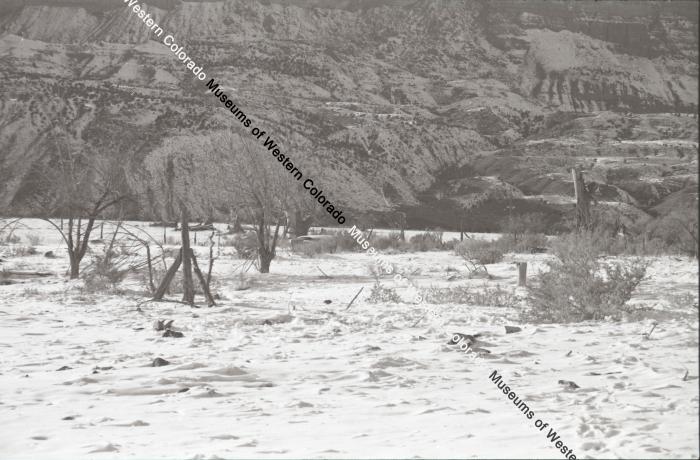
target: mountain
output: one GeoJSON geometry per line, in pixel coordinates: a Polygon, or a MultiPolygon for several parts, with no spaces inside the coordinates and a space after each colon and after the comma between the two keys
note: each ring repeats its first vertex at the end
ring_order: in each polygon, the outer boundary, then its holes
{"type": "MultiPolygon", "coordinates": [[[[466,211],[467,229],[493,230],[508,212],[542,212],[555,224],[570,214],[573,191],[570,167],[583,167],[588,180],[597,182],[600,203],[617,205],[632,221],[670,209],[663,202],[679,193],[697,198],[698,11],[696,2],[605,2],[389,0],[198,1],[152,0],[144,6],[156,21],[210,77],[216,79],[254,121],[267,129],[294,161],[351,217],[388,222],[391,210],[406,210],[411,226],[455,228],[466,211]]],[[[8,213],[32,213],[38,171],[49,168],[56,153],[56,132],[66,132],[91,152],[118,158],[127,170],[128,187],[141,199],[128,210],[132,218],[162,218],[167,193],[162,185],[165,158],[198,149],[220,132],[240,129],[238,122],[205,87],[121,0],[9,0],[0,5],[0,205],[8,213]]],[[[192,200],[200,215],[225,213],[231,202],[222,197],[192,200]]],[[[194,189],[203,189],[216,168],[199,162],[189,164],[194,189]]]]}

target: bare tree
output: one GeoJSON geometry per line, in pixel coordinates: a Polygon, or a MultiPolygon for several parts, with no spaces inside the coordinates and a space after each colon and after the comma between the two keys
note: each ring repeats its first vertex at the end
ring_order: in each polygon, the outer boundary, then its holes
{"type": "Polygon", "coordinates": [[[573,167],[571,171],[574,188],[576,204],[575,210],[576,224],[576,228],[588,230],[592,229],[591,209],[591,203],[593,200],[590,184],[586,184],[583,176],[583,172],[573,167]]]}
{"type": "Polygon", "coordinates": [[[276,255],[276,249],[280,236],[280,229],[285,219],[285,200],[297,191],[292,187],[297,186],[290,178],[288,172],[283,169],[271,155],[262,152],[255,152],[248,142],[239,135],[227,133],[221,136],[215,146],[220,158],[225,158],[230,165],[231,177],[225,188],[231,192],[236,207],[245,219],[254,226],[257,239],[257,260],[259,273],[269,273],[271,263],[276,255]]]}
{"type": "Polygon", "coordinates": [[[283,198],[286,218],[286,231],[289,236],[298,236],[307,235],[313,225],[322,222],[323,218],[329,215],[324,210],[313,198],[308,192],[300,187],[294,187],[292,183],[287,192],[283,198]]]}
{"type": "Polygon", "coordinates": [[[70,265],[70,279],[77,279],[80,275],[80,264],[88,250],[91,234],[97,219],[105,216],[110,209],[129,199],[125,185],[125,178],[123,168],[117,160],[101,158],[96,155],[92,157],[88,156],[83,147],[72,144],[64,137],[59,137],[57,141],[58,153],[36,177],[37,181],[34,185],[35,199],[42,213],[41,218],[48,222],[59,232],[67,247],[70,265]],[[58,224],[51,218],[62,218],[62,225],[58,224]]]}

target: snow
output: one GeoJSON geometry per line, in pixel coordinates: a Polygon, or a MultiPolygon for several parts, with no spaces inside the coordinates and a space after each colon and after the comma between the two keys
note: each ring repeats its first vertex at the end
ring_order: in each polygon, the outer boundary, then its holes
{"type": "MultiPolygon", "coordinates": [[[[148,302],[135,280],[125,281],[124,293],[90,293],[80,281],[65,281],[66,262],[56,235],[38,220],[18,232],[25,246],[28,233],[41,236],[37,256],[9,257],[11,246],[0,246],[1,269],[49,270],[55,275],[0,287],[0,458],[324,458],[433,457],[565,458],[533,424],[538,417],[549,423],[579,458],[672,458],[698,456],[698,356],[697,261],[678,257],[657,257],[632,301],[655,308],[649,316],[640,320],[552,325],[518,324],[516,309],[465,305],[370,304],[366,300],[374,279],[369,275],[370,256],[345,252],[309,259],[281,250],[270,275],[250,274],[251,289],[234,290],[232,248],[225,247],[213,270],[222,299],[218,307],[193,309],[182,304],[148,302]],[[475,362],[445,344],[450,332],[483,333],[492,353],[475,362]],[[529,421],[487,377],[495,369],[536,414],[529,421]],[[151,326],[158,319],[171,319],[184,338],[164,337],[151,326]],[[427,317],[414,326],[426,308],[436,308],[445,319],[445,327],[427,317]],[[581,387],[577,391],[564,388],[558,380],[572,380],[581,387]],[[522,332],[505,335],[505,324],[522,326],[522,332]],[[150,366],[157,356],[172,364],[154,368],[150,366]],[[364,290],[349,310],[347,304],[362,286],[364,290]],[[58,259],[44,258],[47,250],[57,251],[58,259]],[[317,266],[331,277],[322,277],[317,266]]],[[[496,280],[447,280],[447,266],[465,273],[461,259],[447,252],[386,255],[389,260],[408,271],[417,287],[491,284],[515,290],[518,269],[509,261],[489,267],[496,280]]],[[[529,261],[531,274],[542,268],[545,255],[516,256],[529,261]]],[[[206,247],[196,246],[201,264],[206,264],[206,247]]],[[[162,228],[150,228],[155,238],[162,238],[162,228]]],[[[381,280],[386,287],[394,286],[391,276],[381,280]]]]}

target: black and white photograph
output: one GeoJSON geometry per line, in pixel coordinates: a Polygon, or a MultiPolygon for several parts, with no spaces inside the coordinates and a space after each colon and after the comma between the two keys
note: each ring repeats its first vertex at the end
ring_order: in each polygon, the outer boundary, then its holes
{"type": "Polygon", "coordinates": [[[686,459],[700,457],[698,201],[698,0],[0,0],[0,460],[243,459],[686,459]]]}

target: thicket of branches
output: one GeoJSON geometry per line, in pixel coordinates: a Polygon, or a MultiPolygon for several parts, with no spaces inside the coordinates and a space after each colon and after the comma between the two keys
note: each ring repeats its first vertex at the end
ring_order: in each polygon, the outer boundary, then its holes
{"type": "Polygon", "coordinates": [[[95,228],[95,220],[119,213],[119,206],[131,198],[127,192],[125,172],[121,163],[115,159],[90,150],[83,144],[75,141],[64,134],[59,134],[55,139],[56,150],[49,162],[36,168],[31,175],[34,205],[39,209],[41,217],[59,232],[67,248],[70,266],[70,278],[74,279],[80,277],[80,265],[88,250],[92,233],[95,228]]]}

